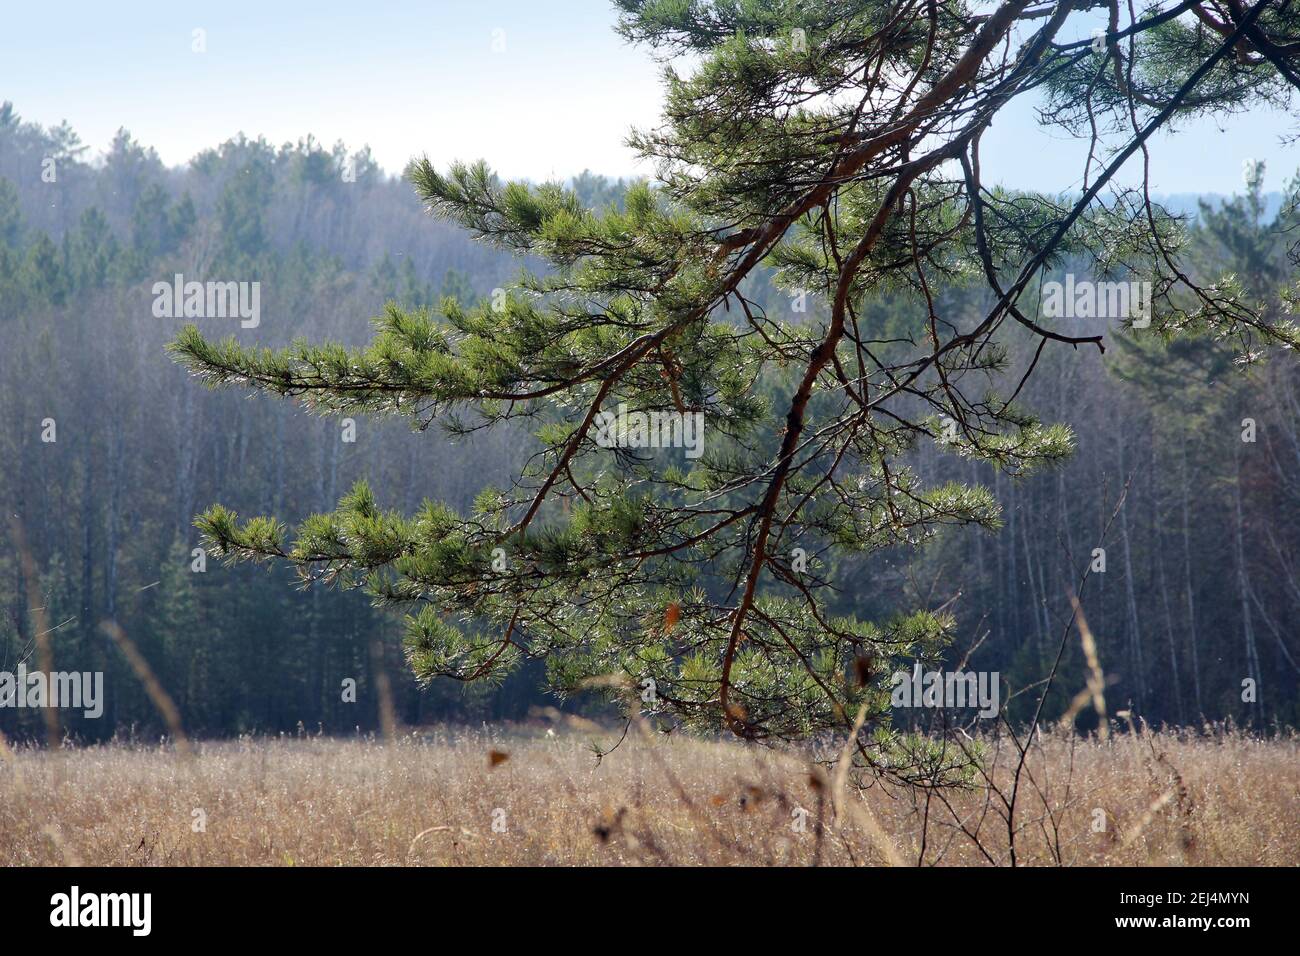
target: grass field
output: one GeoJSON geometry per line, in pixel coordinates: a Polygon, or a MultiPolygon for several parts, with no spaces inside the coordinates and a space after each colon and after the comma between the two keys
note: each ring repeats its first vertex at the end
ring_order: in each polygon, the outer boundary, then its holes
{"type": "MultiPolygon", "coordinates": [[[[391,742],[303,737],[198,744],[192,757],[167,748],[118,745],[57,751],[20,747],[0,752],[0,865],[337,865],[917,864],[1006,864],[1010,839],[999,796],[985,787],[933,797],[900,788],[841,789],[800,756],[721,742],[632,735],[598,763],[588,743],[614,744],[617,734],[519,728],[499,733],[448,729],[408,734],[391,742]]],[[[1031,753],[1016,804],[1016,862],[1039,865],[1295,865],[1300,863],[1300,742],[1294,736],[1261,740],[1230,731],[1194,736],[1147,732],[1098,741],[1047,735],[1031,753]]],[[[992,776],[1004,793],[1015,763],[1003,760],[992,776]]]]}

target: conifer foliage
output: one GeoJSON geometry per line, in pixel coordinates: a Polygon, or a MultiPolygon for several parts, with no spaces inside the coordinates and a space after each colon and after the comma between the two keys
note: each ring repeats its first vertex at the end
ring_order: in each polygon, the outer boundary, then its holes
{"type": "Polygon", "coordinates": [[[952,636],[952,617],[935,607],[880,622],[829,614],[833,588],[870,588],[872,582],[836,580],[836,556],[917,544],[947,525],[999,526],[998,502],[983,486],[926,483],[908,457],[924,441],[1017,476],[1062,459],[1073,447],[1068,429],[1042,423],[1015,401],[1044,349],[1105,351],[1105,339],[1038,316],[1037,281],[1065,259],[1153,284],[1152,313],[1131,334],[1155,338],[1196,331],[1231,342],[1247,360],[1271,343],[1295,346],[1297,329],[1219,285],[1199,285],[1179,260],[1180,226],[1138,190],[1112,184],[1125,161],[1140,165],[1151,134],[1181,117],[1285,101],[1300,62],[1300,20],[1289,2],[1162,4],[1141,12],[1117,3],[1015,0],[984,6],[941,0],[621,0],[620,31],[667,60],[664,123],[631,139],[658,172],[608,209],[589,209],[560,184],[502,183],[483,162],[441,169],[415,161],[407,176],[431,213],[544,267],[469,307],[447,297],[435,308],[386,307],[372,343],[359,349],[301,343],[276,351],[207,339],[191,326],[171,345],[178,358],[210,383],[264,390],[330,415],[396,415],[463,434],[525,425],[533,436],[510,488],[485,488],[469,514],[430,500],[413,516],[388,511],[365,484],[291,531],[272,516],[244,519],[218,504],[197,519],[218,552],[234,559],[289,561],[309,579],[362,588],[408,612],[407,656],[419,679],[497,680],[523,656],[543,658],[560,694],[595,684],[666,721],[771,741],[860,726],[859,752],[869,759],[889,744],[889,676],[915,659],[935,660],[952,636]],[[1046,93],[1041,122],[1078,134],[1086,187],[1070,198],[1025,194],[981,184],[980,138],[1008,103],[1046,93]],[[902,330],[873,328],[865,304],[884,293],[907,297],[914,317],[902,330]],[[703,415],[702,452],[650,440],[654,424],[703,415]],[[975,282],[988,288],[982,313],[951,313],[938,289],[975,282]],[[769,274],[789,293],[789,312],[763,307],[751,290],[769,274]],[[1028,367],[1010,367],[1010,336],[1038,342],[1028,367]]]}

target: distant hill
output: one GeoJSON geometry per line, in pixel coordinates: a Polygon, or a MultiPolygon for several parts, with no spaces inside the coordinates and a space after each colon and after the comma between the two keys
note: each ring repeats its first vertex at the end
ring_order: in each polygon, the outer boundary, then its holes
{"type": "MultiPolygon", "coordinates": [[[[1167,195],[1153,194],[1152,199],[1164,206],[1168,211],[1198,219],[1200,212],[1200,201],[1204,201],[1216,208],[1231,197],[1216,193],[1176,193],[1167,195]]],[[[1265,218],[1270,221],[1278,214],[1283,202],[1283,194],[1275,191],[1265,194],[1265,218]]]]}

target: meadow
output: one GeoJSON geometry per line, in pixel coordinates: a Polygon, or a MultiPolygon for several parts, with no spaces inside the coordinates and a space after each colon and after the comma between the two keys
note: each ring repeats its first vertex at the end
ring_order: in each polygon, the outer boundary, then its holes
{"type": "Polygon", "coordinates": [[[0,750],[0,865],[196,866],[573,865],[1007,865],[1013,836],[1019,865],[1300,865],[1300,742],[1294,734],[1263,739],[1220,727],[1194,734],[1144,730],[1100,738],[1042,734],[1026,759],[1011,828],[1003,804],[1017,760],[1003,758],[991,765],[988,784],[937,792],[879,784],[860,787],[801,751],[779,751],[736,743],[633,732],[599,759],[591,744],[607,750],[620,738],[616,731],[561,726],[420,729],[388,739],[292,736],[195,743],[187,754],[166,743],[47,748],[10,744],[0,750]]]}

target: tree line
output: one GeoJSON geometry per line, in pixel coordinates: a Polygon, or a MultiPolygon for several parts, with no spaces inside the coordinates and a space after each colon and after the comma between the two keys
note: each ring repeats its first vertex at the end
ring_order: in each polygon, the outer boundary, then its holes
{"type": "MultiPolygon", "coordinates": [[[[405,181],[384,177],[367,154],[305,141],[281,146],[237,137],[172,170],[123,131],[100,162],[89,162],[73,130],[25,122],[5,103],[0,112],[0,533],[0,671],[32,663],[39,638],[50,642],[56,669],[105,670],[108,699],[103,720],[63,715],[66,730],[86,739],[156,731],[163,725],[143,685],[101,625],[114,621],[148,662],[194,734],[342,731],[379,726],[378,671],[391,675],[397,715],[406,722],[512,718],[549,704],[543,663],[532,661],[487,687],[439,680],[418,688],[401,654],[402,622],[361,595],[316,585],[295,590],[284,568],[227,566],[202,552],[192,516],[216,500],[247,514],[305,515],[330,509],[364,476],[381,507],[412,513],[427,496],[468,507],[485,484],[508,481],[532,439],[524,431],[453,436],[362,416],[347,442],[341,422],[286,403],[197,388],[163,352],[180,323],[153,317],[149,289],[175,275],[260,282],[263,320],[254,331],[220,319],[205,320],[204,333],[274,347],[304,336],[360,344],[386,300],[433,310],[448,296],[469,307],[517,274],[519,263],[426,216],[405,181]]],[[[1134,337],[1102,358],[1047,351],[1023,398],[1045,418],[1072,426],[1076,453],[1061,466],[1019,482],[922,445],[910,465],[931,478],[987,484],[1004,509],[1000,534],[964,529],[869,556],[836,558],[834,611],[880,621],[917,607],[944,608],[956,616],[953,661],[972,651],[971,666],[999,671],[1012,689],[1030,687],[1048,669],[1081,566],[1096,565],[1080,599],[1098,643],[1110,701],[1156,724],[1230,719],[1259,727],[1295,724],[1300,714],[1300,646],[1291,623],[1300,604],[1299,380],[1289,355],[1241,376],[1222,344],[1205,336],[1168,342],[1134,337]]],[[[1272,215],[1258,177],[1237,198],[1203,209],[1186,234],[1203,274],[1231,273],[1275,309],[1294,268],[1287,255],[1296,186],[1272,215]]],[[[916,299],[903,294],[875,299],[868,320],[904,334],[916,323],[916,299]]],[[[1050,709],[1058,714],[1086,680],[1082,651],[1071,641],[1050,709]]],[[[592,208],[621,203],[627,185],[586,174],[571,184],[592,208]]],[[[800,304],[759,276],[750,293],[765,309],[797,315],[800,304]]],[[[0,730],[13,737],[41,733],[41,715],[0,708],[0,730]]],[[[975,314],[987,298],[957,282],[939,292],[953,311],[975,314]]],[[[1085,268],[1063,261],[1052,274],[1085,268]]]]}

